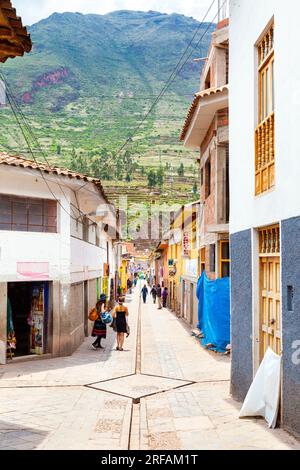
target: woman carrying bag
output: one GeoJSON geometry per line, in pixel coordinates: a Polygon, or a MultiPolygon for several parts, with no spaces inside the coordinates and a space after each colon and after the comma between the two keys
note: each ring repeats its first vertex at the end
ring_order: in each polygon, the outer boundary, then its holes
{"type": "MultiPolygon", "coordinates": [[[[101,345],[101,341],[103,338],[106,339],[107,327],[106,323],[103,321],[102,316],[106,310],[106,296],[105,294],[101,294],[100,299],[97,303],[95,308],[93,312],[95,319],[95,320],[92,332],[92,337],[96,337],[96,339],[92,345],[92,346],[95,350],[99,349],[103,349],[103,346],[101,345]]],[[[91,318],[91,313],[90,315],[90,320],[91,318]]]]}
{"type": "Polygon", "coordinates": [[[125,338],[125,334],[129,335],[129,327],[127,321],[129,313],[128,314],[128,309],[124,304],[125,300],[124,297],[120,297],[118,301],[118,306],[115,307],[112,314],[114,326],[114,328],[117,334],[117,344],[116,351],[123,351],[124,340],[125,338]]]}

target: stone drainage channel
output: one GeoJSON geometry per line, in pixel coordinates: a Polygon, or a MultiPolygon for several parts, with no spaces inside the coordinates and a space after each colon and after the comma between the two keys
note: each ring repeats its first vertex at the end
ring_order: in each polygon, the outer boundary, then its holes
{"type": "Polygon", "coordinates": [[[85,387],[110,393],[117,396],[128,398],[132,400],[131,416],[130,420],[128,442],[127,450],[140,450],[140,444],[141,428],[146,421],[141,408],[141,399],[164,393],[168,391],[178,389],[192,385],[198,382],[188,380],[178,379],[142,373],[141,371],[142,361],[142,346],[141,341],[142,333],[141,310],[141,298],[139,301],[137,327],[136,344],[135,373],[86,385],[85,387]],[[120,390],[124,391],[121,394],[120,390]]]}

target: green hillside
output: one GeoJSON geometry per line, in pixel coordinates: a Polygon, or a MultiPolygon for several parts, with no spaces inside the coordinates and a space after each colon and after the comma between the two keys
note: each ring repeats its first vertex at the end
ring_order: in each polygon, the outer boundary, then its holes
{"type": "MultiPolygon", "coordinates": [[[[200,65],[194,62],[193,58],[206,55],[211,35],[206,35],[201,45],[178,75],[164,97],[127,147],[125,152],[117,151],[129,137],[149,108],[171,73],[199,24],[196,20],[175,14],[170,15],[153,12],[120,11],[104,15],[84,15],[77,13],[54,14],[29,28],[34,45],[32,53],[24,57],[8,61],[1,69],[10,85],[11,89],[43,148],[47,153],[51,162],[104,178],[108,194],[114,197],[119,191],[128,192],[134,200],[137,188],[169,201],[173,199],[175,194],[183,201],[193,198],[192,190],[197,176],[196,154],[185,150],[177,140],[189,105],[199,82],[200,65]]],[[[8,106],[0,109],[2,128],[0,143],[2,149],[26,154],[26,146],[20,130],[8,106]]],[[[199,39],[208,26],[204,24],[196,38],[199,39]]]]}

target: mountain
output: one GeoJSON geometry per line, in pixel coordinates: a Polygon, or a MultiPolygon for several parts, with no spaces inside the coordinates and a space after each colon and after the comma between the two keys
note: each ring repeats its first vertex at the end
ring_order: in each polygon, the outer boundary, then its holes
{"type": "MultiPolygon", "coordinates": [[[[137,187],[170,200],[180,188],[183,199],[190,198],[196,172],[195,153],[187,151],[178,143],[178,135],[193,95],[198,87],[201,66],[193,61],[194,57],[205,56],[211,39],[212,25],[197,49],[193,53],[162,99],[128,145],[126,155],[118,150],[133,132],[150,107],[171,74],[198,27],[196,43],[209,25],[200,25],[196,20],[177,14],[170,15],[152,11],[144,12],[123,10],[103,15],[72,13],[54,14],[28,28],[34,44],[32,52],[24,57],[8,61],[2,68],[11,90],[50,161],[62,166],[70,166],[79,171],[90,172],[107,180],[107,191],[114,196],[121,188],[135,195],[137,187]],[[150,170],[155,173],[153,182],[148,175],[150,170]],[[184,173],[178,168],[184,162],[184,173]]],[[[0,144],[4,149],[23,153],[27,153],[22,134],[8,107],[0,109],[2,128],[0,144]]]]}

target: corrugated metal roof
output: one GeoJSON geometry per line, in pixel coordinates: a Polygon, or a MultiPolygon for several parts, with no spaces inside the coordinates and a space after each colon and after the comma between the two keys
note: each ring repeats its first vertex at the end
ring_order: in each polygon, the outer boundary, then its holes
{"type": "Polygon", "coordinates": [[[41,171],[48,174],[55,174],[62,177],[67,177],[67,178],[80,180],[94,184],[101,192],[106,201],[107,199],[105,194],[100,180],[95,178],[90,177],[70,170],[57,167],[51,167],[46,164],[40,162],[29,160],[19,156],[10,155],[4,152],[0,152],[0,165],[3,164],[5,165],[41,171]]]}
{"type": "Polygon", "coordinates": [[[216,95],[217,94],[229,89],[228,85],[225,85],[221,87],[210,88],[199,92],[195,94],[195,97],[190,108],[185,121],[184,126],[180,135],[180,141],[184,141],[195,112],[199,103],[200,100],[208,96],[216,95]]]}

